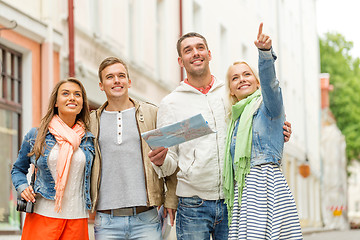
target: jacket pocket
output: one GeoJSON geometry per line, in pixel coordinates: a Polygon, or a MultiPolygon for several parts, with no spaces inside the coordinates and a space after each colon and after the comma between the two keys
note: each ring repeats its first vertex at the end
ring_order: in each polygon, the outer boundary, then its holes
{"type": "Polygon", "coordinates": [[[263,149],[261,144],[261,140],[260,136],[258,132],[254,132],[253,137],[253,144],[252,142],[254,149],[254,151],[257,155],[257,153],[261,154],[263,153],[263,149]]]}
{"type": "Polygon", "coordinates": [[[189,174],[191,170],[190,170],[193,165],[194,165],[196,158],[196,149],[193,149],[193,152],[190,159],[191,159],[190,164],[186,167],[186,171],[184,171],[185,175],[188,175],[189,174]]]}

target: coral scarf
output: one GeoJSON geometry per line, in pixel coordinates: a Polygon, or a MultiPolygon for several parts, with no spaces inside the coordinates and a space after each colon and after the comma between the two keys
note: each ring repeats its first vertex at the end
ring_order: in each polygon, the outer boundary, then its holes
{"type": "Polygon", "coordinates": [[[58,115],[55,115],[50,122],[48,128],[50,132],[55,138],[60,147],[59,152],[56,169],[57,177],[56,175],[55,188],[56,192],[55,199],[55,211],[61,211],[61,203],[69,172],[71,160],[74,152],[79,146],[81,142],[81,138],[85,135],[85,131],[83,123],[79,121],[71,128],[65,123],[61,119],[58,115]]]}

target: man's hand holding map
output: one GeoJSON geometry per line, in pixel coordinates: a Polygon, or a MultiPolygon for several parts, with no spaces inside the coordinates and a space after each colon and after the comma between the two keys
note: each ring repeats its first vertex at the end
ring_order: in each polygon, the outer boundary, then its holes
{"type": "Polygon", "coordinates": [[[151,149],[156,149],[160,147],[167,148],[190,140],[215,132],[211,130],[201,114],[199,114],[192,117],[179,122],[156,129],[140,134],[146,142],[147,142],[151,149]]]}

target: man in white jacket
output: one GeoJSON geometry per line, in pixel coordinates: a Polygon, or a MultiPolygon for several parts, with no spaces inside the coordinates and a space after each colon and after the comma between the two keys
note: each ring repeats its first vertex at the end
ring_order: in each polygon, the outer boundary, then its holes
{"type": "MultiPolygon", "coordinates": [[[[216,79],[210,72],[209,63],[212,58],[206,39],[201,35],[193,32],[184,35],[177,42],[178,64],[186,69],[187,77],[174,91],[164,98],[160,104],[157,117],[157,126],[160,127],[177,122],[201,113],[214,133],[181,144],[170,148],[159,148],[150,152],[149,156],[159,177],[164,177],[173,174],[179,168],[176,193],[179,198],[176,220],[176,227],[177,239],[210,239],[210,234],[214,240],[228,239],[228,223],[227,211],[224,199],[222,177],[226,132],[224,94],[224,83],[216,79]]],[[[290,134],[286,133],[287,141],[290,134]]]]}

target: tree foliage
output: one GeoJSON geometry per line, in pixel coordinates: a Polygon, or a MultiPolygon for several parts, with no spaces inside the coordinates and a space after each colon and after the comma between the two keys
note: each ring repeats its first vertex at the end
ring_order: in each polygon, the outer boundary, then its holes
{"type": "Polygon", "coordinates": [[[339,128],[345,136],[347,146],[346,151],[348,161],[355,159],[360,161],[360,58],[354,58],[349,54],[354,44],[350,41],[347,41],[341,34],[335,33],[328,33],[322,38],[320,38],[320,47],[321,73],[330,73],[330,83],[334,86],[334,90],[330,94],[330,108],[336,119],[339,128]]]}

